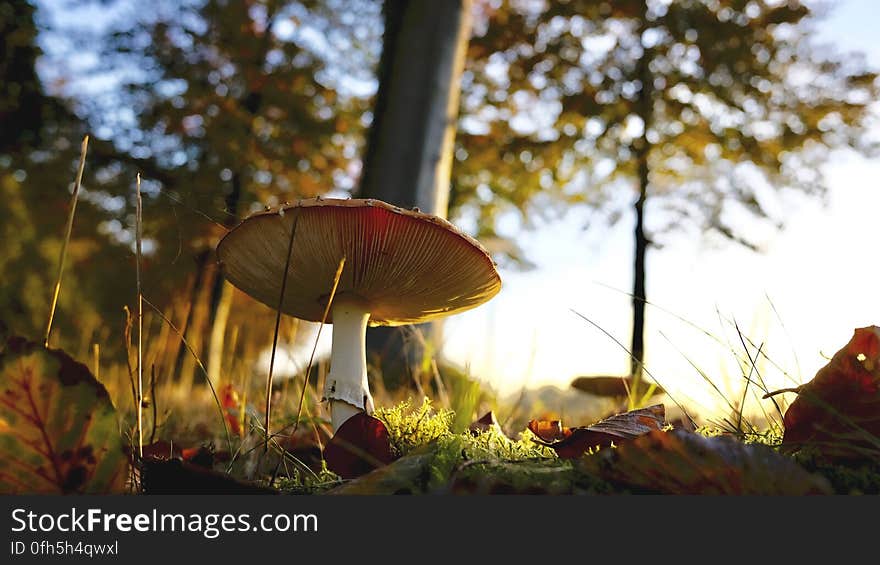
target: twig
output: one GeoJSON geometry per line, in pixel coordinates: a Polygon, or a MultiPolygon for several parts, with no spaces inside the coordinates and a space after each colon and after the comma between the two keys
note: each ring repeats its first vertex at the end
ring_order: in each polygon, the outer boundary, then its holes
{"type": "Polygon", "coordinates": [[[82,141],[80,158],[69,210],[65,234],[60,253],[57,277],[50,308],[44,340],[44,347],[48,348],[52,325],[60,291],[68,244],[71,237],[73,223],[78,195],[81,186],[89,138],[87,134],[82,141]]]}
{"type": "Polygon", "coordinates": [[[785,388],[770,392],[768,392],[762,396],[762,399],[767,399],[783,393],[796,393],[800,394],[802,387],[798,386],[800,387],[785,388]]]}
{"type": "Polygon", "coordinates": [[[137,388],[135,380],[135,370],[131,363],[130,349],[131,345],[131,338],[132,316],[128,305],[123,305],[123,310],[125,314],[124,339],[126,365],[129,377],[129,382],[131,389],[133,408],[135,408],[138,400],[137,397],[137,388]]]}
{"type": "Polygon", "coordinates": [[[151,364],[151,371],[150,396],[152,407],[152,426],[149,443],[152,444],[154,441],[155,435],[157,428],[157,417],[158,419],[157,410],[156,387],[156,369],[155,364],[151,364]]]}

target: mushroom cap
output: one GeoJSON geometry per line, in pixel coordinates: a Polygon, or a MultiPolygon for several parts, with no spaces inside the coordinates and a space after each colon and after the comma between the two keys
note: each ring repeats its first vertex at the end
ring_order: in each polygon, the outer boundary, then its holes
{"type": "MultiPolygon", "coordinates": [[[[574,379],[571,383],[571,387],[581,391],[601,397],[626,397],[632,388],[632,381],[631,377],[625,376],[582,376],[574,379]]],[[[656,396],[666,393],[661,387],[656,385],[651,396],[656,396]]],[[[644,386],[652,383],[643,382],[644,386]]]]}
{"type": "MultiPolygon", "coordinates": [[[[281,311],[295,317],[314,322],[321,322],[340,260],[346,259],[334,300],[358,301],[370,314],[370,325],[391,326],[422,322],[473,308],[492,298],[500,291],[501,283],[495,264],[485,249],[475,240],[444,219],[429,214],[402,209],[374,199],[317,199],[305,199],[251,215],[227,233],[217,245],[218,259],[228,280],[242,291],[273,308],[278,307],[291,233],[296,225],[293,246],[281,311]]],[[[326,321],[332,324],[332,311],[326,321]]]]}

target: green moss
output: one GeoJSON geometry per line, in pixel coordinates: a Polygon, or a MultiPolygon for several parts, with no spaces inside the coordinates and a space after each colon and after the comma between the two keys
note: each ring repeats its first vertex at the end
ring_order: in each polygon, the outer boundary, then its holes
{"type": "Polygon", "coordinates": [[[729,430],[715,425],[706,425],[697,428],[694,432],[708,438],[729,435],[736,435],[744,444],[757,444],[766,445],[770,447],[777,448],[781,445],[782,439],[782,431],[776,428],[772,428],[761,431],[756,430],[740,433],[733,433],[729,430]]]}
{"type": "Polygon", "coordinates": [[[452,428],[455,417],[451,410],[436,410],[426,398],[419,407],[413,408],[410,400],[394,407],[377,410],[375,415],[386,425],[394,452],[401,457],[394,463],[334,490],[340,493],[417,493],[448,492],[467,469],[478,469],[486,465],[503,469],[506,474],[497,484],[516,489],[526,488],[530,477],[537,483],[534,488],[543,489],[542,483],[548,480],[554,484],[550,489],[554,492],[571,488],[574,483],[572,467],[569,463],[560,461],[552,450],[534,441],[534,435],[526,429],[518,439],[507,438],[498,428],[476,433],[468,431],[453,433],[452,428]]]}
{"type": "Polygon", "coordinates": [[[836,494],[852,495],[865,494],[880,494],[880,463],[867,461],[859,462],[831,462],[820,454],[808,449],[804,449],[793,455],[794,460],[808,470],[823,476],[830,482],[836,494]]]}
{"type": "Polygon", "coordinates": [[[759,444],[768,446],[774,448],[780,447],[782,443],[783,432],[776,428],[768,429],[768,430],[752,432],[744,434],[742,441],[747,444],[759,444]]]}
{"type": "Polygon", "coordinates": [[[281,493],[285,494],[319,494],[338,486],[342,483],[341,479],[335,474],[328,470],[325,462],[322,462],[322,467],[320,471],[316,473],[297,468],[294,469],[289,476],[282,477],[278,477],[276,485],[281,493]]]}
{"type": "Polygon", "coordinates": [[[436,411],[433,407],[430,399],[425,397],[418,408],[413,408],[411,399],[403,402],[394,407],[377,409],[374,416],[383,422],[388,430],[392,448],[396,455],[401,456],[406,455],[414,449],[428,444],[437,439],[452,435],[452,423],[455,415],[449,410],[436,411]]]}

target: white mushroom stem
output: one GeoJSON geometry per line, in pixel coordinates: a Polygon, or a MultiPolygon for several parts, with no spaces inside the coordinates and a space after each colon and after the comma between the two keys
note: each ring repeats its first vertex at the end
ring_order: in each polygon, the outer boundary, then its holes
{"type": "Polygon", "coordinates": [[[325,381],[323,397],[330,401],[331,422],[335,433],[346,420],[359,412],[366,411],[369,415],[373,410],[373,401],[368,387],[365,346],[366,330],[370,314],[360,303],[338,296],[331,309],[333,323],[330,372],[325,381]]]}

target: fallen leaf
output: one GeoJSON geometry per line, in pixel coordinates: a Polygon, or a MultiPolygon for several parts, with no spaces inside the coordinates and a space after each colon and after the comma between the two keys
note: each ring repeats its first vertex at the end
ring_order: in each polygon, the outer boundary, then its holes
{"type": "Polygon", "coordinates": [[[362,412],[346,420],[324,448],[324,458],[330,470],[346,479],[358,477],[376,468],[386,465],[395,459],[391,449],[390,439],[386,426],[379,420],[362,412]]]}
{"type": "Polygon", "coordinates": [[[169,460],[178,459],[205,468],[212,468],[215,462],[228,461],[230,454],[226,451],[215,451],[213,444],[184,448],[178,443],[159,440],[144,446],[142,459],[169,460]]]}
{"type": "Polygon", "coordinates": [[[387,495],[410,494],[425,494],[427,489],[427,480],[430,475],[430,468],[436,457],[436,444],[427,444],[416,449],[386,465],[351,481],[347,481],[327,492],[331,495],[339,494],[346,495],[387,495]]]}
{"type": "Polygon", "coordinates": [[[682,430],[662,431],[656,430],[610,450],[604,450],[590,457],[586,457],[577,462],[581,470],[609,481],[645,492],[690,495],[785,495],[832,494],[831,486],[825,478],[808,472],[788,457],[781,455],[768,446],[744,443],[732,437],[707,437],[682,430]]]}
{"type": "Polygon", "coordinates": [[[782,444],[785,451],[794,451],[807,446],[828,459],[880,459],[880,326],[857,328],[849,343],[837,352],[812,380],[798,388],[798,396],[785,412],[783,421],[785,430],[782,444]]]}
{"type": "Polygon", "coordinates": [[[163,440],[157,440],[150,444],[144,445],[142,453],[144,458],[151,457],[157,459],[169,460],[175,458],[182,458],[181,449],[179,445],[163,440]]]}
{"type": "Polygon", "coordinates": [[[124,451],[115,409],[104,386],[96,380],[85,365],[77,362],[61,350],[48,349],[19,337],[11,337],[7,342],[0,359],[0,493],[53,494],[122,492],[127,478],[128,459],[124,451]]]}
{"type": "Polygon", "coordinates": [[[494,431],[503,435],[502,429],[493,411],[489,411],[480,418],[472,423],[468,429],[471,433],[476,434],[482,433],[490,431],[494,431]]]}
{"type": "Polygon", "coordinates": [[[280,494],[277,490],[254,483],[241,481],[225,473],[211,470],[203,467],[177,458],[173,459],[156,458],[151,456],[144,459],[142,463],[141,478],[141,494],[280,494]]]}
{"type": "Polygon", "coordinates": [[[562,438],[556,442],[546,440],[552,430],[543,429],[539,423],[534,426],[545,435],[536,433],[531,421],[528,428],[543,441],[539,442],[555,450],[559,458],[572,459],[580,457],[596,447],[608,447],[613,443],[617,445],[652,431],[661,429],[665,424],[665,407],[660,404],[615,415],[587,427],[564,428],[556,420],[550,424],[559,424],[556,436],[562,438]]]}
{"type": "Polygon", "coordinates": [[[528,429],[540,439],[544,442],[555,442],[560,441],[571,435],[571,429],[563,427],[560,420],[530,420],[528,424],[528,429]]]}

